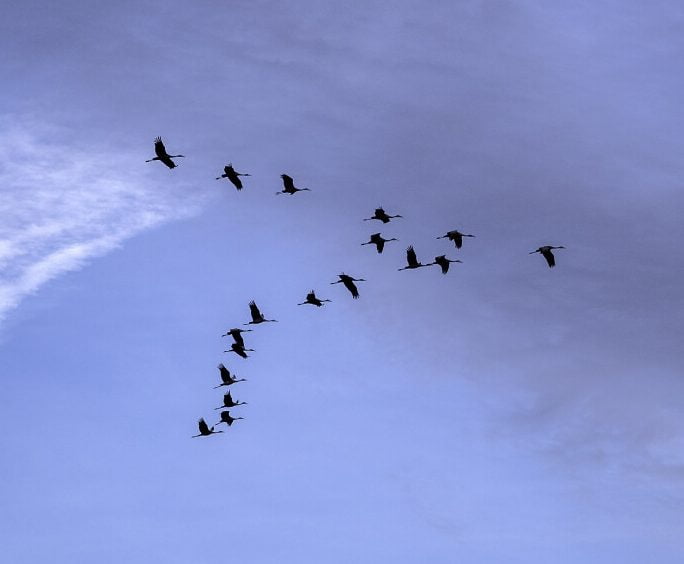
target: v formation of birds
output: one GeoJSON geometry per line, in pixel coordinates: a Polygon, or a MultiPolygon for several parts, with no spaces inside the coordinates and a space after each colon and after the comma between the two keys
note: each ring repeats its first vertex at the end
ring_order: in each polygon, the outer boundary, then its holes
{"type": "MultiPolygon", "coordinates": [[[[230,428],[235,421],[245,418],[231,415],[230,409],[248,403],[233,399],[230,389],[223,396],[223,404],[213,409],[220,410],[220,421],[211,426],[201,417],[198,422],[199,434],[192,437],[203,437],[225,432],[214,428],[224,422],[230,428]]],[[[452,263],[461,263],[461,260],[447,258],[445,254],[436,256],[432,262],[423,263],[419,261],[413,245],[406,249],[406,265],[397,270],[412,270],[435,265],[440,267],[442,274],[447,274],[452,263]]],[[[232,328],[222,336],[230,336],[233,340],[229,349],[223,352],[232,352],[246,360],[250,356],[246,354],[255,350],[246,347],[242,334],[253,329],[232,328]]],[[[170,169],[177,168],[173,158],[184,158],[183,154],[169,155],[160,136],[154,142],[155,157],[145,162],[160,161],[170,169]]],[[[215,180],[228,179],[238,191],[244,189],[240,177],[252,176],[248,173],[237,172],[230,163],[224,167],[224,173],[215,180]]],[[[343,284],[350,293],[353,299],[358,299],[360,294],[355,282],[366,282],[361,278],[355,278],[345,273],[340,273],[337,280],[329,284],[343,284]]],[[[543,245],[528,254],[541,254],[550,268],[555,267],[555,258],[553,250],[566,248],[563,246],[543,245]]],[[[221,383],[214,388],[228,387],[247,379],[235,377],[222,363],[218,365],[221,383]]],[[[435,238],[440,239],[444,238],[454,243],[456,250],[462,247],[464,238],[471,238],[476,236],[455,229],[435,238]]],[[[255,301],[250,301],[249,307],[252,320],[243,325],[257,325],[269,322],[277,322],[277,319],[267,319],[260,310],[255,301]]],[[[295,186],[294,179],[286,174],[281,174],[283,189],[275,193],[293,195],[310,189],[295,186]]],[[[379,232],[371,234],[368,241],[360,245],[374,245],[378,254],[382,253],[386,243],[399,240],[395,238],[385,239],[379,232]]],[[[386,224],[397,218],[402,218],[402,215],[390,215],[381,207],[377,207],[372,217],[364,218],[364,222],[376,220],[386,224]]],[[[299,305],[313,305],[319,308],[331,300],[318,297],[313,288],[299,305]]]]}

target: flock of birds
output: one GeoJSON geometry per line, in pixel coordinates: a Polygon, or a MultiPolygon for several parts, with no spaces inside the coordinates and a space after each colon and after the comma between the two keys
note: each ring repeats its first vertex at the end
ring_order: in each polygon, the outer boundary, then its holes
{"type": "MultiPolygon", "coordinates": [[[[198,420],[199,433],[192,438],[201,437],[224,432],[221,430],[215,430],[215,426],[225,422],[230,428],[234,421],[245,418],[232,416],[229,410],[247,403],[233,400],[230,390],[223,396],[223,404],[214,410],[221,410],[219,422],[210,427],[203,417],[198,420]]],[[[452,263],[462,263],[457,259],[451,259],[443,255],[435,256],[434,261],[423,264],[419,261],[412,245],[406,249],[406,265],[398,270],[412,270],[435,265],[440,267],[443,274],[447,274],[452,263]]],[[[252,329],[231,328],[223,336],[232,336],[233,342],[230,349],[223,352],[232,352],[243,358],[248,358],[247,352],[253,352],[253,349],[246,348],[242,333],[252,331],[252,329]]],[[[169,155],[160,136],[154,142],[155,157],[145,162],[160,161],[171,170],[177,166],[172,158],[181,158],[185,155],[169,155]]],[[[228,179],[238,191],[244,189],[240,177],[252,176],[250,174],[237,172],[230,163],[224,167],[224,173],[215,180],[228,179]]],[[[364,278],[356,278],[341,272],[338,280],[329,284],[343,284],[354,299],[359,299],[359,292],[355,282],[365,282],[364,278]]],[[[555,258],[553,250],[566,248],[562,246],[543,245],[528,254],[540,253],[544,257],[549,267],[555,267],[555,258]]],[[[295,186],[293,178],[286,174],[281,174],[283,189],[275,193],[293,195],[298,192],[311,190],[308,188],[299,188],[295,186]]],[[[249,306],[252,320],[243,325],[256,325],[267,322],[276,322],[276,319],[266,319],[254,301],[250,301],[249,306]]],[[[247,379],[237,379],[222,363],[218,365],[221,382],[216,388],[232,385],[247,379]]],[[[456,250],[462,247],[464,238],[472,238],[474,235],[451,230],[435,239],[445,238],[454,243],[456,250]]],[[[361,245],[375,245],[377,253],[382,254],[386,243],[398,240],[394,238],[385,239],[379,232],[371,235],[369,240],[361,245]]],[[[390,215],[381,207],[377,207],[372,216],[363,221],[379,220],[385,225],[395,218],[402,218],[402,215],[390,215]]],[[[332,300],[318,298],[312,289],[306,296],[305,300],[297,305],[312,305],[319,307],[332,300]]]]}

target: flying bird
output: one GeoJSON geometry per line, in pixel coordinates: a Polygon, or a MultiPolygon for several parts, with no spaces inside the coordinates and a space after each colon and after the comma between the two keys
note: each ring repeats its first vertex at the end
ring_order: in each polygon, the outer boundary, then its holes
{"type": "Polygon", "coordinates": [[[250,301],[249,306],[252,319],[253,320],[243,325],[255,324],[259,324],[265,322],[278,322],[274,319],[266,319],[260,311],[258,307],[254,301],[250,301]]]}
{"type": "Polygon", "coordinates": [[[370,241],[361,244],[362,246],[372,244],[376,245],[377,252],[382,254],[384,247],[385,243],[391,241],[399,241],[395,238],[385,239],[383,238],[380,233],[375,233],[370,236],[370,241]]]}
{"type": "Polygon", "coordinates": [[[154,147],[156,155],[153,159],[146,160],[145,162],[151,162],[157,160],[161,161],[164,164],[171,169],[177,166],[171,158],[184,157],[184,155],[169,155],[166,150],[161,138],[160,136],[155,139],[154,147]]]}
{"type": "Polygon", "coordinates": [[[237,380],[222,363],[218,365],[219,372],[220,370],[220,375],[222,382],[219,386],[215,386],[214,389],[224,386],[229,386],[242,381],[247,381],[243,378],[237,380]]]}
{"type": "Polygon", "coordinates": [[[407,266],[398,269],[399,271],[407,269],[417,269],[417,268],[429,266],[428,264],[424,265],[417,260],[416,254],[413,246],[409,246],[406,252],[407,262],[407,266]]]}
{"type": "Polygon", "coordinates": [[[248,402],[235,402],[232,397],[229,390],[223,397],[223,405],[214,409],[216,410],[233,407],[246,404],[248,402]]]}
{"type": "Polygon", "coordinates": [[[445,255],[441,255],[434,258],[434,262],[428,264],[427,266],[434,265],[439,265],[441,268],[443,274],[447,274],[449,267],[450,263],[462,263],[462,261],[457,259],[455,260],[448,259],[445,255]]]}
{"type": "Polygon", "coordinates": [[[546,245],[540,247],[536,250],[529,253],[530,254],[539,253],[543,255],[547,262],[549,267],[555,267],[555,258],[552,252],[552,249],[565,249],[565,246],[554,246],[546,245]]]}
{"type": "Polygon", "coordinates": [[[358,290],[354,282],[365,281],[365,279],[356,279],[343,273],[337,276],[341,279],[340,280],[330,283],[331,284],[343,283],[344,285],[349,291],[354,299],[358,299],[359,295],[358,290]]]}
{"type": "Polygon", "coordinates": [[[364,221],[375,220],[379,220],[384,223],[388,223],[391,219],[396,218],[401,218],[404,216],[398,215],[388,215],[381,206],[376,208],[373,216],[369,218],[365,218],[364,221]]]}
{"type": "Polygon", "coordinates": [[[275,193],[278,194],[288,194],[292,195],[299,191],[310,191],[310,188],[298,188],[294,186],[294,182],[292,177],[291,177],[286,174],[281,174],[282,181],[284,186],[283,190],[275,193]]]}
{"type": "Polygon", "coordinates": [[[229,426],[231,426],[234,421],[240,419],[245,419],[242,417],[233,417],[231,416],[229,411],[222,411],[220,415],[221,421],[219,421],[216,425],[220,424],[221,423],[225,423],[229,426]]]}
{"type": "Polygon", "coordinates": [[[222,337],[230,335],[234,339],[235,343],[243,347],[244,347],[244,340],[241,333],[246,332],[250,332],[254,330],[245,330],[237,328],[232,328],[224,334],[223,333],[222,337]]]}
{"type": "Polygon", "coordinates": [[[436,238],[436,239],[447,238],[455,243],[455,246],[458,250],[462,247],[463,237],[474,237],[474,235],[470,234],[461,233],[461,232],[457,230],[448,231],[445,235],[436,238]]]}
{"type": "Polygon", "coordinates": [[[254,352],[254,349],[247,349],[242,346],[241,346],[236,343],[232,343],[231,348],[231,349],[223,351],[226,352],[233,352],[237,354],[239,356],[245,359],[248,358],[246,351],[254,352]]]}
{"type": "Polygon", "coordinates": [[[212,434],[222,433],[224,431],[215,431],[213,425],[210,429],[203,417],[198,420],[198,426],[200,433],[197,435],[192,436],[192,438],[203,436],[208,436],[212,434]]]}
{"type": "Polygon", "coordinates": [[[247,173],[240,173],[234,170],[232,163],[231,163],[224,167],[224,172],[221,176],[216,178],[217,181],[223,178],[228,178],[238,191],[243,188],[242,182],[239,177],[242,176],[252,176],[247,173]]]}
{"type": "Polygon", "coordinates": [[[323,306],[323,302],[332,302],[328,299],[320,299],[316,297],[314,290],[311,290],[307,295],[305,301],[296,305],[303,305],[310,304],[319,307],[323,306]]]}

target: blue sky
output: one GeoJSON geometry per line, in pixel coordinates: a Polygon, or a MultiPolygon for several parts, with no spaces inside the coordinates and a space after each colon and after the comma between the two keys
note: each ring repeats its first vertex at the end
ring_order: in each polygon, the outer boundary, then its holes
{"type": "Polygon", "coordinates": [[[56,5],[29,1],[6,7],[0,37],[4,81],[0,99],[0,341],[4,387],[0,536],[6,560],[13,562],[211,562],[227,558],[248,562],[680,563],[684,557],[682,380],[681,109],[684,9],[677,2],[535,2],[531,1],[371,2],[357,6],[318,2],[89,3],[65,1],[56,5]],[[233,387],[244,419],[217,437],[191,440],[198,417],[217,420],[219,361],[248,381],[233,387]],[[279,322],[257,327],[245,340],[255,351],[247,361],[224,353],[226,329],[248,321],[250,299],[279,322]],[[397,272],[411,243],[424,263],[440,253],[464,261],[443,277],[436,268],[397,272]],[[150,162],[155,136],[162,135],[169,152],[186,154],[174,171],[150,162]],[[228,162],[250,175],[242,192],[214,179],[228,162]],[[333,282],[342,271],[364,279],[358,301],[333,282]],[[361,244],[375,231],[400,239],[379,255],[361,244]],[[554,270],[529,252],[544,244],[563,245],[554,270]],[[385,226],[364,221],[378,204],[405,217],[385,226]],[[275,197],[283,172],[312,192],[275,197]],[[476,234],[458,251],[438,236],[453,228],[476,234]],[[296,306],[311,288],[333,302],[320,309],[296,306]]]}

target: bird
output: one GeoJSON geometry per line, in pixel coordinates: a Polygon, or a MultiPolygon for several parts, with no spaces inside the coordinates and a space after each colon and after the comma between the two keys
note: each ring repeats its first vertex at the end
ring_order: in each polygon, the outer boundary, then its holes
{"type": "Polygon", "coordinates": [[[391,241],[399,241],[395,238],[385,239],[383,238],[380,233],[375,233],[370,236],[370,241],[361,244],[362,246],[372,244],[376,245],[377,252],[382,254],[384,247],[385,243],[391,241]]]}
{"type": "Polygon", "coordinates": [[[406,251],[407,261],[407,266],[398,269],[399,271],[407,269],[417,269],[417,268],[429,266],[428,264],[424,265],[417,260],[416,254],[413,246],[409,246],[406,251]]]}
{"type": "Polygon", "coordinates": [[[250,311],[252,319],[253,320],[243,325],[255,324],[259,324],[265,322],[278,322],[274,319],[265,319],[263,315],[260,311],[254,300],[252,300],[249,304],[250,311]]]}
{"type": "Polygon", "coordinates": [[[225,423],[229,426],[231,426],[234,421],[240,419],[245,419],[242,417],[233,417],[231,416],[229,411],[225,410],[227,411],[222,411],[220,414],[221,421],[219,421],[216,425],[220,424],[221,422],[225,423]]]}
{"type": "Polygon", "coordinates": [[[436,239],[447,238],[455,243],[455,247],[458,249],[462,248],[463,237],[476,237],[471,234],[464,234],[457,230],[451,230],[444,235],[436,238],[436,239]]]}
{"type": "Polygon", "coordinates": [[[240,173],[234,170],[232,163],[231,163],[224,167],[224,172],[221,176],[216,178],[217,181],[223,178],[228,178],[238,191],[242,189],[243,185],[239,177],[242,176],[252,176],[247,173],[240,173]]]}
{"type": "Polygon", "coordinates": [[[565,249],[565,246],[554,246],[546,245],[540,247],[534,251],[530,252],[529,254],[539,253],[543,255],[547,262],[549,267],[555,267],[555,258],[552,252],[552,249],[565,249]]]}
{"type": "Polygon", "coordinates": [[[214,389],[224,386],[229,386],[238,382],[245,381],[247,380],[243,378],[241,379],[236,379],[224,365],[221,363],[216,367],[219,369],[222,382],[219,386],[215,386],[214,389]]]}
{"type": "Polygon", "coordinates": [[[434,262],[428,264],[427,266],[434,265],[439,265],[441,268],[443,274],[446,274],[448,272],[450,263],[462,263],[462,261],[457,259],[455,260],[448,259],[445,255],[441,255],[434,258],[434,262]]]}
{"type": "Polygon", "coordinates": [[[151,162],[157,160],[161,161],[164,164],[171,169],[177,166],[171,158],[184,157],[184,155],[169,155],[166,150],[161,138],[162,137],[157,137],[154,143],[154,147],[156,155],[153,159],[146,160],[145,162],[151,162]]]}
{"type": "Polygon", "coordinates": [[[294,186],[293,178],[285,174],[281,174],[282,181],[284,186],[283,190],[275,193],[278,194],[294,194],[298,191],[310,191],[310,188],[298,188],[294,186]]]}
{"type": "Polygon", "coordinates": [[[222,337],[230,335],[234,339],[235,343],[243,347],[244,347],[244,341],[241,333],[246,332],[250,332],[254,330],[247,330],[236,328],[232,328],[224,334],[223,333],[222,337]]]}
{"type": "Polygon", "coordinates": [[[235,402],[232,397],[229,390],[223,397],[223,405],[214,409],[216,410],[233,407],[246,404],[248,402],[235,402]]]}
{"type": "Polygon", "coordinates": [[[358,299],[359,295],[358,290],[354,282],[365,281],[365,279],[356,279],[344,273],[337,276],[341,279],[339,281],[329,283],[332,284],[343,283],[345,287],[349,290],[352,295],[353,299],[358,299]]]}
{"type": "Polygon", "coordinates": [[[223,351],[226,352],[233,352],[237,354],[239,356],[245,359],[248,358],[246,351],[254,352],[254,349],[247,349],[242,346],[241,346],[236,343],[232,343],[231,348],[231,349],[223,351]]]}
{"type": "Polygon", "coordinates": [[[316,297],[314,290],[311,290],[307,295],[305,301],[296,305],[303,305],[310,304],[319,307],[323,306],[323,302],[332,302],[328,299],[320,299],[316,297]]]}
{"type": "Polygon", "coordinates": [[[213,425],[210,429],[203,417],[198,420],[198,426],[200,433],[197,435],[192,436],[192,438],[203,436],[208,436],[212,434],[222,433],[224,431],[215,431],[213,425]]]}
{"type": "Polygon", "coordinates": [[[375,220],[379,220],[384,223],[388,223],[391,219],[396,218],[401,218],[404,216],[398,215],[388,215],[381,206],[376,208],[373,216],[369,218],[365,218],[364,221],[375,220]]]}

